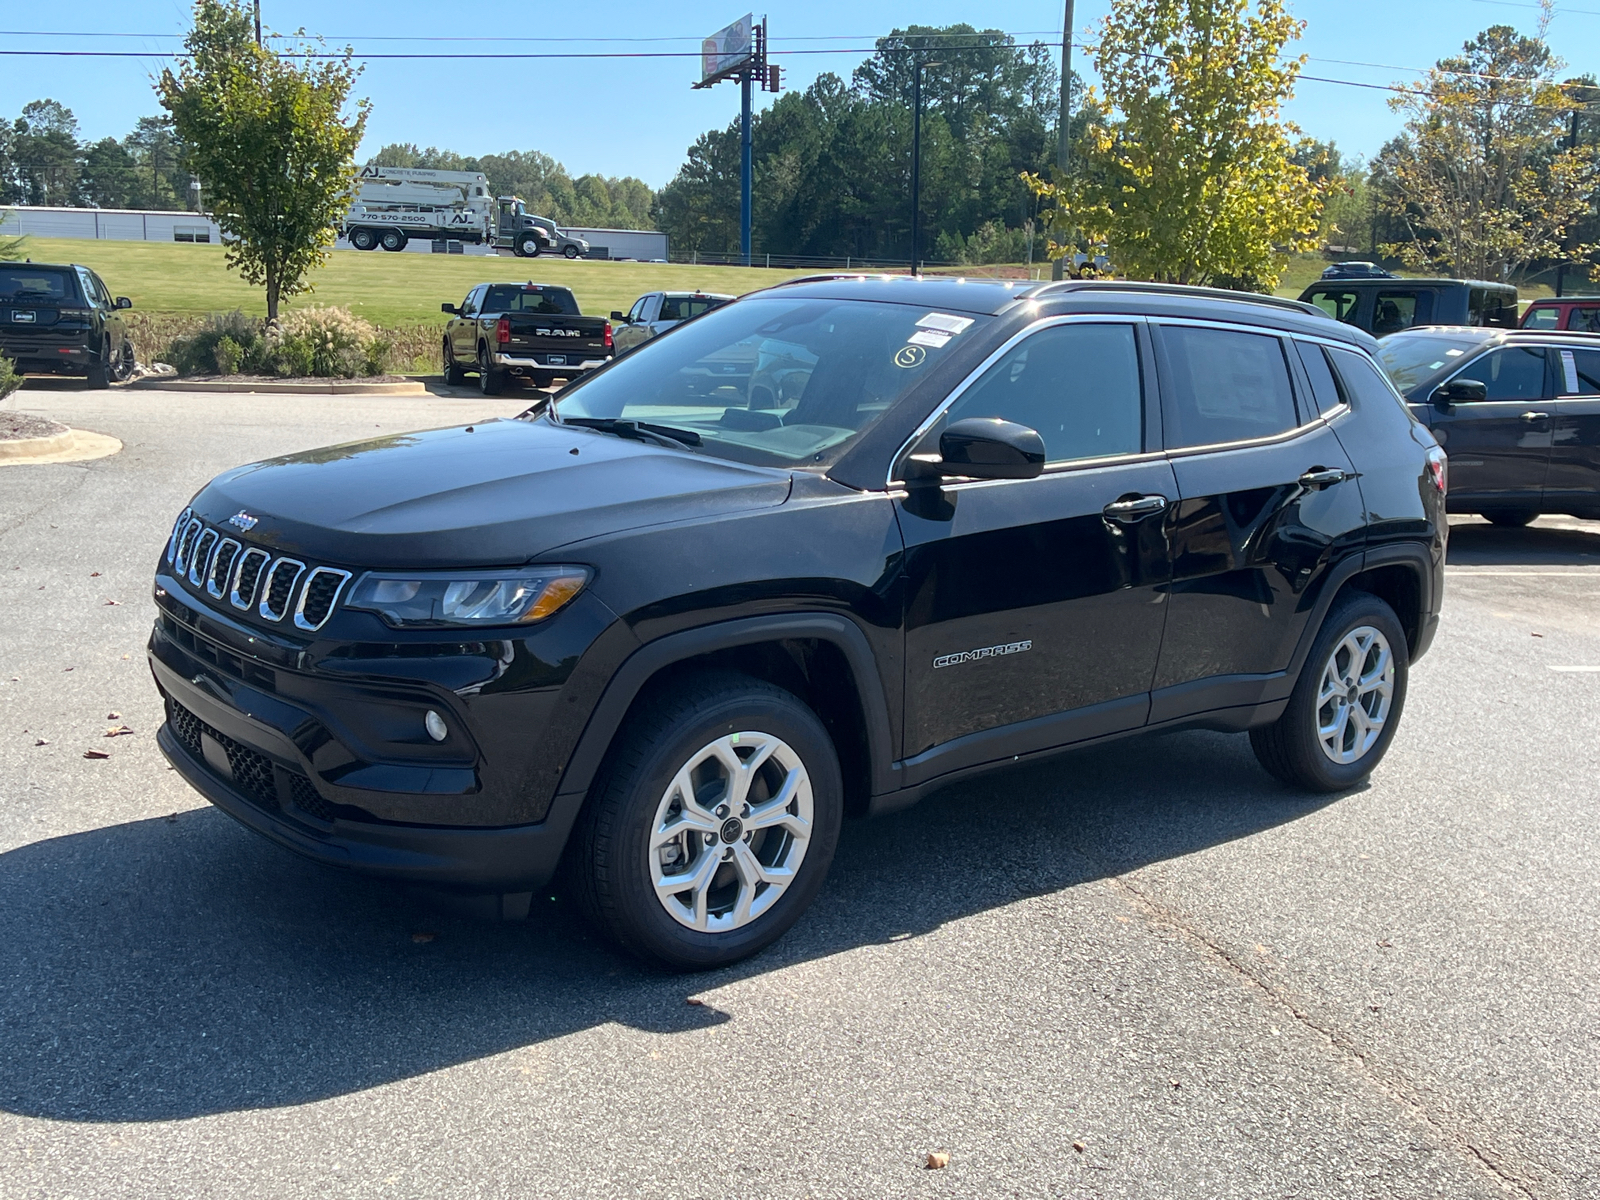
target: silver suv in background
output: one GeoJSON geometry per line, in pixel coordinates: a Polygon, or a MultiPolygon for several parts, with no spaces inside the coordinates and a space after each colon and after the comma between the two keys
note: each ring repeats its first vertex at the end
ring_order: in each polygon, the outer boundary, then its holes
{"type": "Polygon", "coordinates": [[[733,300],[732,295],[684,291],[649,292],[638,299],[626,315],[619,311],[611,312],[611,321],[619,323],[614,333],[615,351],[619,355],[682,322],[733,300]]]}

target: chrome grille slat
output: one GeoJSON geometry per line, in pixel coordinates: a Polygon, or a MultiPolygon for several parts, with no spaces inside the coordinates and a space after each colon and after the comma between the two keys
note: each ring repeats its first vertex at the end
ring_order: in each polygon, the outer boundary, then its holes
{"type": "Polygon", "coordinates": [[[234,538],[224,538],[217,546],[205,577],[206,593],[214,599],[221,599],[225,594],[232,576],[234,563],[241,549],[241,544],[234,538]]]}
{"type": "Polygon", "coordinates": [[[229,601],[236,608],[247,611],[252,607],[264,568],[270,560],[270,556],[263,550],[253,547],[239,555],[229,587],[229,601]],[[247,577],[249,582],[242,589],[247,577]]]}
{"type": "Polygon", "coordinates": [[[192,508],[186,508],[175,523],[170,536],[166,554],[166,561],[169,565],[173,564],[180,539],[185,528],[193,514],[192,508]]]}
{"type": "Polygon", "coordinates": [[[281,621],[290,610],[296,586],[305,570],[305,564],[299,560],[281,557],[272,562],[263,575],[265,579],[258,608],[259,615],[265,619],[274,622],[281,621]],[[277,611],[273,611],[274,605],[274,596],[281,594],[281,599],[277,603],[277,611]],[[287,582],[281,582],[284,570],[290,570],[287,582]]]}
{"type": "Polygon", "coordinates": [[[331,616],[343,587],[353,573],[340,569],[320,566],[311,570],[300,593],[300,597],[294,611],[294,625],[302,630],[314,631],[320,628],[331,616]]]}
{"type": "Polygon", "coordinates": [[[195,539],[189,553],[190,563],[187,573],[187,578],[191,584],[198,587],[206,577],[206,573],[211,564],[211,556],[219,541],[219,536],[215,530],[206,527],[195,539]]]}
{"type": "Polygon", "coordinates": [[[179,540],[173,564],[175,572],[181,576],[186,573],[189,553],[193,546],[194,541],[203,527],[202,522],[197,518],[192,518],[186,527],[179,540]]]}

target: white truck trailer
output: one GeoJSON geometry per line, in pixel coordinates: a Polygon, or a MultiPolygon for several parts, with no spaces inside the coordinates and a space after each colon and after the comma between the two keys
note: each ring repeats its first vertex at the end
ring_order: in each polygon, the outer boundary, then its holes
{"type": "Polygon", "coordinates": [[[524,202],[515,196],[493,197],[484,173],[373,166],[363,167],[341,231],[355,249],[401,251],[411,238],[444,239],[487,244],[526,257],[555,252],[574,259],[588,254],[588,242],[565,234],[550,220],[527,212],[524,202]]]}

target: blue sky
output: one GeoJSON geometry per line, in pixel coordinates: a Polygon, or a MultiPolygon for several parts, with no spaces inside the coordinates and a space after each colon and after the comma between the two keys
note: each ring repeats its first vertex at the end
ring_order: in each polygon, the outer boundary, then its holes
{"type": "MultiPolygon", "coordinates": [[[[370,61],[357,88],[374,102],[365,151],[394,140],[441,145],[470,155],[515,149],[543,149],[577,173],[634,174],[656,187],[668,182],[697,134],[737,117],[737,84],[691,92],[698,62],[690,57],[602,60],[531,60],[518,62],[370,61]]],[[[698,39],[746,12],[733,0],[690,0],[668,7],[613,2],[592,10],[539,3],[482,6],[399,0],[378,6],[263,0],[264,24],[285,32],[301,27],[369,52],[698,51],[698,39]],[[552,41],[440,41],[491,31],[502,13],[508,34],[552,41]],[[441,14],[458,18],[451,27],[440,24],[441,14]],[[673,39],[604,42],[585,39],[673,39]]],[[[1405,81],[1488,25],[1505,22],[1531,33],[1538,14],[1532,0],[1291,0],[1292,11],[1308,24],[1297,49],[1312,56],[1305,74],[1373,84],[1405,81]]],[[[1028,35],[1059,28],[1064,6],[1055,0],[775,0],[767,10],[773,50],[830,51],[782,56],[788,86],[803,87],[824,70],[847,76],[876,37],[900,25],[964,22],[1028,35]]],[[[123,136],[138,116],[159,111],[149,84],[160,58],[86,59],[0,57],[0,115],[13,118],[24,103],[48,95],[73,109],[86,137],[123,136]]],[[[147,54],[177,47],[191,10],[182,0],[77,0],[68,6],[10,5],[0,19],[0,49],[113,49],[147,54]],[[152,34],[135,38],[17,36],[22,31],[152,34]]],[[[1306,80],[1287,112],[1309,135],[1334,140],[1347,153],[1372,155],[1399,127],[1382,91],[1306,80]]],[[[1559,6],[1550,41],[1573,71],[1600,71],[1600,0],[1559,6]]],[[[1081,40],[1108,8],[1108,0],[1078,0],[1075,20],[1081,40]]],[[[1075,51],[1075,66],[1087,68],[1084,54],[1075,51]]]]}

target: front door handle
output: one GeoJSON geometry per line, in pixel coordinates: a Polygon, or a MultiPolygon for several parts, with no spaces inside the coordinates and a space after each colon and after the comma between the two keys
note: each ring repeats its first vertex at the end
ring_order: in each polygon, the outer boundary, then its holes
{"type": "Polygon", "coordinates": [[[1344,481],[1350,476],[1340,468],[1322,468],[1318,467],[1309,470],[1300,476],[1298,482],[1300,486],[1309,490],[1318,490],[1344,481]]]}
{"type": "Polygon", "coordinates": [[[1167,508],[1168,500],[1162,495],[1144,495],[1121,499],[1105,506],[1103,512],[1105,516],[1114,520],[1127,521],[1136,521],[1160,512],[1167,508]]]}
{"type": "Polygon", "coordinates": [[[1547,419],[1549,418],[1549,414],[1545,412],[1535,411],[1529,411],[1521,414],[1521,421],[1530,422],[1547,419]]]}

